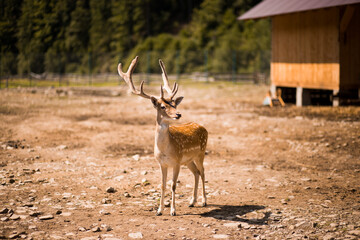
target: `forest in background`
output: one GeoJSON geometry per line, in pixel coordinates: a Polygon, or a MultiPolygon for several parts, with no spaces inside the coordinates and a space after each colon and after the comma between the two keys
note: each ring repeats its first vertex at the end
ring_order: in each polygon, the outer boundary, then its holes
{"type": "Polygon", "coordinates": [[[127,65],[134,56],[139,55],[142,62],[136,69],[137,72],[159,72],[158,58],[164,59],[169,73],[185,73],[206,71],[215,73],[232,72],[241,73],[268,72],[270,63],[271,27],[269,19],[253,21],[238,21],[237,17],[261,1],[258,0],[105,0],[1,0],[0,39],[1,52],[0,57],[1,75],[22,75],[30,72],[39,73],[49,72],[58,73],[88,73],[90,68],[92,73],[105,73],[114,72],[119,61],[127,65]]]}

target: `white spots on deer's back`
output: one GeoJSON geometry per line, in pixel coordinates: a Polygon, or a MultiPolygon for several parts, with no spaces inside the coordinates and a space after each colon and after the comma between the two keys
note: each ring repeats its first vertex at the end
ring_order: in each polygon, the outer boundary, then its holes
{"type": "Polygon", "coordinates": [[[205,151],[207,140],[207,134],[208,136],[206,129],[199,125],[195,123],[188,123],[186,124],[174,126],[170,126],[169,130],[170,134],[170,138],[174,141],[178,148],[178,152],[181,153],[186,153],[194,151],[199,151],[197,150],[205,151]]]}

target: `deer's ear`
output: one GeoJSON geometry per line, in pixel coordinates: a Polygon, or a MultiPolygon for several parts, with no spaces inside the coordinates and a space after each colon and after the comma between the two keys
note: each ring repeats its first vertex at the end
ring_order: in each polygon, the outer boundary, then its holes
{"type": "Polygon", "coordinates": [[[180,104],[184,97],[182,96],[175,99],[175,104],[176,106],[180,104]]]}
{"type": "Polygon", "coordinates": [[[158,104],[158,102],[156,98],[152,96],[151,97],[151,101],[154,107],[156,108],[158,104]]]}

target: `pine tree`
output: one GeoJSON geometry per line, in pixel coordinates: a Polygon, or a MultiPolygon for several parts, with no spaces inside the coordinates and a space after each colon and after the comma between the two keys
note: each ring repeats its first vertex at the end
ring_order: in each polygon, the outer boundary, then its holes
{"type": "Polygon", "coordinates": [[[17,36],[18,40],[17,45],[19,52],[19,63],[18,65],[19,73],[27,73],[31,72],[40,73],[44,72],[44,53],[46,50],[46,44],[48,44],[48,40],[49,34],[45,25],[44,16],[49,10],[48,6],[48,2],[39,0],[24,0],[22,4],[21,10],[22,14],[18,22],[17,29],[18,27],[17,36]]]}
{"type": "Polygon", "coordinates": [[[0,67],[0,75],[9,74],[15,74],[17,70],[17,64],[16,55],[18,54],[18,50],[16,46],[17,40],[17,28],[15,22],[17,22],[20,17],[21,12],[20,12],[22,0],[2,0],[0,3],[0,52],[1,56],[0,67]]]}
{"type": "Polygon", "coordinates": [[[66,66],[66,71],[73,72],[89,73],[89,61],[90,61],[88,52],[89,42],[89,31],[90,27],[91,19],[89,0],[77,0],[75,9],[71,13],[71,20],[69,25],[66,29],[66,36],[65,43],[66,49],[68,53],[68,58],[67,58],[69,62],[66,66]]]}
{"type": "Polygon", "coordinates": [[[64,73],[68,56],[65,42],[66,38],[66,33],[67,29],[70,24],[71,20],[71,12],[75,9],[76,3],[72,0],[52,0],[52,10],[47,16],[45,20],[49,25],[51,33],[51,42],[48,47],[46,51],[45,61],[45,65],[46,71],[58,73],[64,73]]]}
{"type": "Polygon", "coordinates": [[[89,46],[89,50],[92,55],[92,64],[96,67],[93,71],[107,72],[111,71],[110,67],[111,65],[111,59],[113,55],[111,46],[112,36],[112,23],[109,21],[112,15],[111,2],[106,0],[90,0],[91,18],[91,24],[89,32],[90,39],[89,46]]]}
{"type": "Polygon", "coordinates": [[[66,30],[66,44],[67,50],[71,52],[75,51],[80,53],[87,52],[88,48],[89,38],[89,32],[91,19],[91,15],[89,9],[89,0],[76,0],[76,7],[71,13],[71,20],[70,24],[66,30]]]}
{"type": "Polygon", "coordinates": [[[113,41],[114,46],[113,46],[117,53],[123,53],[130,50],[132,48],[147,36],[146,33],[146,21],[147,17],[146,12],[146,7],[149,0],[141,1],[143,0],[126,0],[122,1],[113,1],[112,14],[111,23],[112,21],[114,31],[112,43],[113,41]]]}

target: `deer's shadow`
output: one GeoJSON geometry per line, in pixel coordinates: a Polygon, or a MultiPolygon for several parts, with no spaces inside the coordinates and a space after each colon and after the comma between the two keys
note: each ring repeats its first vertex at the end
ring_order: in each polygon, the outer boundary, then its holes
{"type": "Polygon", "coordinates": [[[259,218],[248,218],[242,217],[248,213],[263,209],[265,209],[265,206],[257,205],[244,205],[240,206],[228,205],[209,205],[209,207],[216,207],[216,209],[213,209],[207,212],[200,214],[203,217],[211,217],[220,220],[228,220],[248,223],[249,224],[261,225],[265,225],[269,224],[267,223],[271,214],[271,212],[265,212],[263,213],[263,217],[259,218]]]}

